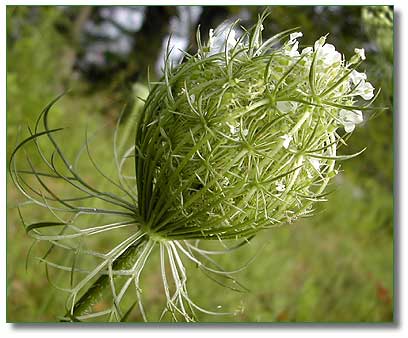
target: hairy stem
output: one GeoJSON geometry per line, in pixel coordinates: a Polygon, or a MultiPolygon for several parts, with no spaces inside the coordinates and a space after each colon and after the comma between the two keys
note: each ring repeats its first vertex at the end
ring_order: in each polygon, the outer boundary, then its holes
{"type": "MultiPolygon", "coordinates": [[[[107,291],[110,287],[110,275],[101,275],[90,287],[75,304],[72,311],[68,311],[65,317],[70,319],[70,321],[76,321],[77,317],[89,314],[92,310],[93,306],[100,302],[107,291]]],[[[140,252],[148,241],[148,236],[144,235],[124,251],[119,257],[115,259],[112,265],[112,270],[127,270],[132,268],[138,257],[140,252]]],[[[117,275],[112,275],[113,281],[120,276],[117,275]]]]}

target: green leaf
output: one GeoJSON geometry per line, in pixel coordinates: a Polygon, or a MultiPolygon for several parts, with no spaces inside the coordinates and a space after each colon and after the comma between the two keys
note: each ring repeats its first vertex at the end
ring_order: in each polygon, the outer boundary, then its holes
{"type": "Polygon", "coordinates": [[[27,233],[33,230],[41,228],[57,226],[62,226],[67,224],[60,222],[36,222],[38,223],[33,223],[27,226],[26,227],[25,229],[27,233]]]}

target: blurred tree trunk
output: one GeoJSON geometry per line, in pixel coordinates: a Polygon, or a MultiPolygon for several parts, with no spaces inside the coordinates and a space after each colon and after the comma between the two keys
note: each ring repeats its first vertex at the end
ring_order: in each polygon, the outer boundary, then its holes
{"type": "Polygon", "coordinates": [[[144,81],[147,77],[147,68],[150,67],[150,74],[153,75],[156,61],[158,60],[163,42],[168,34],[171,17],[177,15],[177,6],[147,6],[142,27],[134,36],[134,45],[131,53],[129,57],[129,61],[126,72],[126,78],[131,81],[144,81]]]}
{"type": "Polygon", "coordinates": [[[79,52],[81,47],[80,45],[80,41],[83,29],[85,24],[92,14],[93,8],[92,6],[80,6],[78,12],[78,13],[72,23],[71,29],[69,33],[69,46],[67,47],[63,57],[64,59],[64,66],[61,70],[61,77],[64,88],[68,87],[71,79],[74,66],[79,52]]]}

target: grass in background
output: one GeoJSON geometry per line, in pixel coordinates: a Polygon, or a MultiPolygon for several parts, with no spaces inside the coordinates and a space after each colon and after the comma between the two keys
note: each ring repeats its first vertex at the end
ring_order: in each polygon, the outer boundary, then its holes
{"type": "MultiPolygon", "coordinates": [[[[375,198],[374,202],[372,196],[381,196],[381,191],[356,186],[344,180],[326,205],[326,210],[316,217],[262,233],[244,249],[220,260],[225,268],[234,268],[249,260],[262,247],[261,251],[247,269],[236,276],[250,291],[244,294],[226,290],[205,277],[199,269],[193,270],[189,283],[192,298],[204,307],[213,308],[220,306],[227,311],[237,311],[237,316],[200,316],[201,321],[252,321],[271,322],[279,321],[300,322],[378,322],[392,321],[393,315],[392,234],[389,227],[378,226],[380,221],[389,222],[392,205],[387,198],[375,198]]],[[[45,276],[43,263],[31,261],[27,272],[24,265],[25,257],[31,243],[25,234],[15,210],[9,210],[8,265],[8,319],[12,321],[55,321],[56,315],[60,315],[64,302],[63,295],[50,286],[45,276]]],[[[150,319],[157,319],[164,304],[158,257],[154,257],[147,266],[143,279],[146,307],[155,314],[150,319]]],[[[141,321],[140,316],[134,315],[129,320],[141,321]]],[[[9,189],[9,200],[13,199],[14,190],[9,189]]],[[[109,145],[99,144],[100,150],[109,145]]]]}

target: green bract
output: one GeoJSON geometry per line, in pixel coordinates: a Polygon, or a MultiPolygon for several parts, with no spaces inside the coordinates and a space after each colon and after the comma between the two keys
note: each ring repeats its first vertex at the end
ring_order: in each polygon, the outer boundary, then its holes
{"type": "Polygon", "coordinates": [[[213,314],[192,302],[187,293],[187,274],[183,260],[189,260],[220,284],[230,283],[229,288],[240,291],[245,289],[218,265],[213,256],[240,247],[261,230],[287,223],[312,213],[313,203],[325,200],[327,184],[337,174],[336,162],[356,155],[337,155],[338,148],[363,119],[362,113],[371,102],[361,106],[360,100],[372,100],[374,88],[356,68],[365,57],[364,49],[355,49],[356,54],[347,62],[323,36],[312,46],[299,50],[300,32],[286,31],[264,41],[262,37],[262,17],[252,29],[239,36],[236,25],[225,25],[210,31],[208,43],[203,45],[197,34],[198,53],[187,56],[177,67],[171,64],[168,50],[162,81],[153,84],[141,114],[128,122],[121,140],[117,129],[114,136],[114,161],[117,176],[104,172],[92,155],[89,135],[74,160],[70,160],[59,145],[60,128],[49,128],[49,113],[54,101],[44,109],[28,138],[19,144],[11,156],[10,171],[17,187],[29,200],[23,207],[38,206],[50,210],[50,219],[25,224],[27,233],[37,240],[51,244],[40,260],[47,269],[58,269],[65,277],[61,290],[68,293],[65,321],[103,320],[124,321],[137,304],[142,319],[149,320],[142,299],[141,273],[152,251],[159,248],[161,274],[166,301],[161,320],[168,313],[172,320],[195,320],[195,310],[213,314]],[[103,183],[97,187],[79,173],[85,155],[103,183]],[[220,251],[207,250],[200,246],[200,239],[217,240],[228,248],[220,251]],[[114,232],[116,237],[106,237],[108,246],[103,252],[93,239],[114,232]],[[130,307],[124,300],[133,287],[134,291],[130,307]],[[67,196],[57,191],[57,182],[66,188],[67,196]],[[134,144],[125,146],[132,133],[136,136],[134,144]],[[105,296],[105,308],[95,308],[105,296]],[[224,241],[242,239],[229,247],[224,241]],[[135,165],[129,171],[129,162],[135,165]]]}

